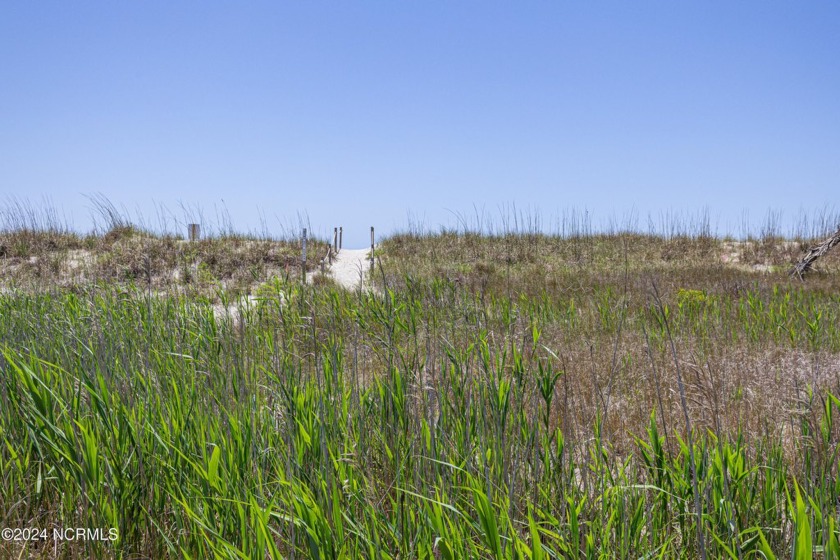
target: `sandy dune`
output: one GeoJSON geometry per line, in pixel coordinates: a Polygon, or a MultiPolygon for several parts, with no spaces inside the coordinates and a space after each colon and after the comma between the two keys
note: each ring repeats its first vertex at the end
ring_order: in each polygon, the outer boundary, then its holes
{"type": "Polygon", "coordinates": [[[369,255],[371,250],[367,249],[341,249],[330,267],[330,273],[336,282],[347,289],[354,290],[365,284],[363,283],[369,272],[370,264],[369,255]]]}

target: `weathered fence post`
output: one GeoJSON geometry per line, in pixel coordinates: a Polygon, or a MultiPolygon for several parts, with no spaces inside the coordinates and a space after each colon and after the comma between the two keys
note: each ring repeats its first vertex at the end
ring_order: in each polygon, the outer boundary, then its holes
{"type": "Polygon", "coordinates": [[[303,227],[302,244],[302,279],[305,284],[306,281],[306,269],[307,247],[307,229],[303,227]]]}
{"type": "Polygon", "coordinates": [[[192,223],[188,225],[188,235],[189,241],[197,241],[200,237],[200,225],[198,224],[192,223]]]}
{"type": "Polygon", "coordinates": [[[338,251],[338,229],[336,226],[334,229],[333,252],[337,253],[338,251]]]}
{"type": "Polygon", "coordinates": [[[339,251],[342,249],[343,245],[343,226],[339,226],[339,243],[338,247],[339,251]]]}
{"type": "Polygon", "coordinates": [[[374,249],[375,245],[374,240],[375,240],[374,233],[374,228],[375,227],[371,226],[370,237],[371,244],[370,259],[370,266],[372,270],[374,267],[375,258],[374,249]]]}

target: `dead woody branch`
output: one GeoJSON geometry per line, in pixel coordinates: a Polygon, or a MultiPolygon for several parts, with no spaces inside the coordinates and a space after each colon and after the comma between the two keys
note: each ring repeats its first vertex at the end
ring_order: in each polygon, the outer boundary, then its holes
{"type": "Polygon", "coordinates": [[[790,275],[802,279],[804,274],[812,269],[812,266],[815,261],[825,255],[830,250],[840,242],[840,229],[829,238],[817,245],[811,247],[803,257],[790,271],[790,275]]]}

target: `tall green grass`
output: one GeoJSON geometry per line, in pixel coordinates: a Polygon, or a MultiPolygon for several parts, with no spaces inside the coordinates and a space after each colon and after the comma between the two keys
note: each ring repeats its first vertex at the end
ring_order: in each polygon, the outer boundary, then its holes
{"type": "Polygon", "coordinates": [[[6,527],[115,527],[120,535],[116,542],[1,543],[2,556],[24,557],[121,558],[649,558],[697,558],[702,534],[708,558],[838,558],[837,389],[834,378],[815,373],[811,382],[769,380],[767,388],[735,375],[746,360],[773,351],[827,361],[840,347],[836,296],[802,288],[748,289],[740,293],[675,291],[657,303],[646,287],[594,285],[589,292],[525,295],[476,290],[447,278],[404,277],[398,286],[367,293],[273,281],[254,304],[244,299],[235,318],[219,318],[203,300],[105,286],[0,295],[0,518],[6,527]],[[764,412],[755,396],[774,393],[788,408],[764,412]],[[677,397],[677,365],[685,374],[686,403],[677,397]]]}

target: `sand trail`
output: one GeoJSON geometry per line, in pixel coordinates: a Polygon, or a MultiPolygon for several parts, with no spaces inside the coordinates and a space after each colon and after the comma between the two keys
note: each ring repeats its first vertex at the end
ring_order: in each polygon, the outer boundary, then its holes
{"type": "Polygon", "coordinates": [[[364,285],[366,279],[369,274],[370,266],[370,249],[341,249],[334,259],[329,271],[335,281],[340,285],[350,290],[354,290],[364,285]]]}

